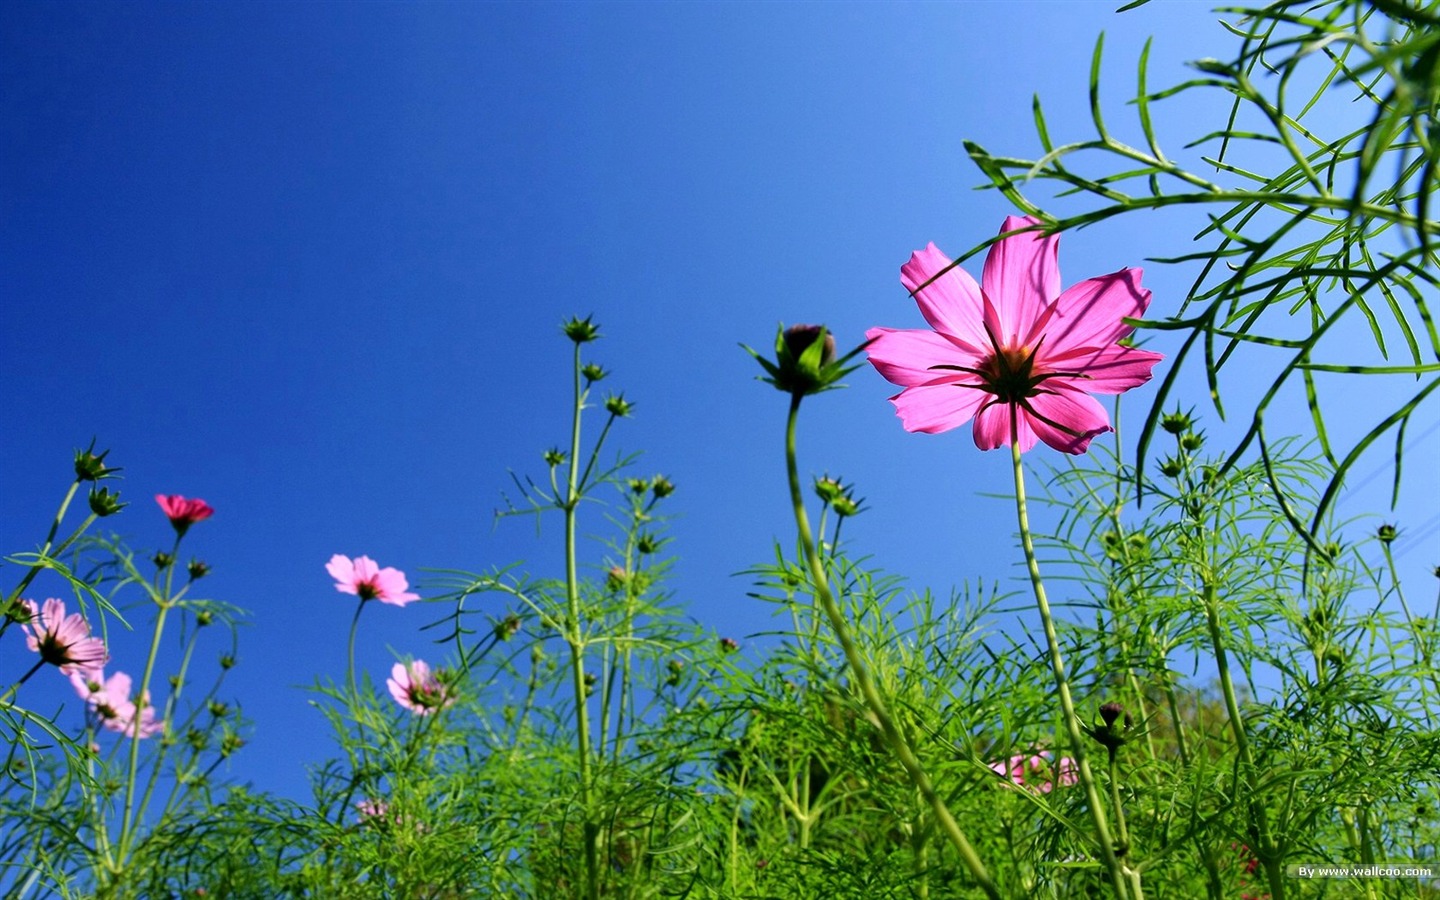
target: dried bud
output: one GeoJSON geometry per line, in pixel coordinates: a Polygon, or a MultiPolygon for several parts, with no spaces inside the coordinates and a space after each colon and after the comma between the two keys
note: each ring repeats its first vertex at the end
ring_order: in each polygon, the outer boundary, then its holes
{"type": "Polygon", "coordinates": [[[565,335],[577,344],[589,342],[599,338],[599,326],[593,323],[591,315],[581,319],[576,317],[569,320],[562,325],[562,329],[565,335]]]}
{"type": "Polygon", "coordinates": [[[116,513],[129,504],[120,502],[118,491],[112,494],[107,488],[92,488],[89,493],[89,505],[92,512],[98,517],[106,517],[116,513]]]}
{"type": "Polygon", "coordinates": [[[518,615],[511,613],[497,623],[494,630],[495,635],[498,640],[507,641],[514,637],[521,629],[521,620],[518,615]]]}

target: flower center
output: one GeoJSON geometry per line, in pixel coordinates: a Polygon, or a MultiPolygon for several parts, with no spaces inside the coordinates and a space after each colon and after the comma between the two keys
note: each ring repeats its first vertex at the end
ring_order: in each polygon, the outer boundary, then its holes
{"type": "Polygon", "coordinates": [[[379,596],[380,591],[377,585],[372,581],[363,581],[356,585],[357,594],[362,601],[374,599],[379,596]]]}
{"type": "Polygon", "coordinates": [[[1036,394],[1036,386],[1044,377],[1033,377],[1035,349],[1023,347],[996,347],[996,351],[981,362],[976,372],[984,381],[982,389],[994,395],[1000,403],[1013,404],[1036,394]]]}

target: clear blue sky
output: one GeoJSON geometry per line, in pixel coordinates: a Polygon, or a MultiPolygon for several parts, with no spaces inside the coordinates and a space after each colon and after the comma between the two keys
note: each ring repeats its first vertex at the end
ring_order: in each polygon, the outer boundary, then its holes
{"type": "MultiPolygon", "coordinates": [[[[1113,3],[471,3],[8,3],[0,13],[0,391],[8,413],[0,441],[0,548],[9,553],[35,546],[71,476],[71,453],[95,436],[124,470],[125,514],[108,521],[145,554],[169,542],[169,529],[150,498],[159,491],[206,498],[218,511],[186,543],[215,567],[204,593],[251,610],[231,688],[257,729],[229,773],[259,787],[304,796],[305,769],[333,751],[329,731],[302,686],[341,674],[352,598],[335,593],[323,567],[332,554],[369,555],[425,584],[421,567],[484,569],[521,560],[537,575],[560,571],[559,528],[492,520],[512,470],[541,475],[541,451],[565,441],[569,346],[557,329],[568,315],[593,313],[606,334],[590,355],[637,406],[613,446],[646,452],[639,469],[673,479],[675,590],[696,618],[739,639],[772,625],[739,571],[769,556],[773,538],[790,539],[780,447],[785,398],[752,378],[759,371],[736,344],[768,345],[777,322],[824,322],[849,346],[871,325],[921,327],[897,268],[929,240],[955,254],[995,232],[1010,207],[980,182],[960,143],[969,137],[1000,153],[1034,153],[1030,96],[1044,97],[1055,136],[1087,137],[1085,77],[1095,34],[1106,30],[1112,120],[1123,135],[1135,131],[1123,106],[1143,39],[1153,33],[1152,86],[1179,80],[1182,60],[1231,52],[1205,2],[1159,2],[1117,17],[1113,3]]],[[[895,390],[867,368],[806,408],[801,465],[854,479],[873,508],[847,534],[880,565],[942,593],[974,576],[1009,584],[1017,561],[1009,502],[980,496],[1009,489],[1005,458],[976,452],[966,429],[935,438],[904,433],[885,399],[895,390]]],[[[1060,253],[1065,283],[1185,250],[1195,221],[1154,216],[1065,236],[1060,253]]],[[[438,657],[418,629],[441,611],[420,605],[366,610],[360,668],[381,679],[397,653],[438,657]]],[[[1173,149],[1219,125],[1215,111],[1179,103],[1156,111],[1173,149]]],[[[1175,310],[1190,276],[1148,265],[1154,316],[1175,310]]],[[[1419,594],[1438,555],[1434,538],[1402,559],[1419,594]]],[[[36,678],[22,700],[58,705],[69,687],[36,678]]],[[[138,636],[120,637],[112,655],[137,670],[144,656],[138,636]]],[[[23,660],[7,636],[0,672],[7,683],[23,660]]],[[[1136,421],[1150,396],[1139,391],[1128,408],[1136,421]]],[[[73,697],[61,721],[80,721],[73,697]]]]}

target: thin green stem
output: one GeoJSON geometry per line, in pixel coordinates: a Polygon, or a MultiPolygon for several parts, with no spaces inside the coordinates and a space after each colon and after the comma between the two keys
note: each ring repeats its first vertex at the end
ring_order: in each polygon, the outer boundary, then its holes
{"type": "Polygon", "coordinates": [[[1213,580],[1207,575],[1204,580],[1203,599],[1208,626],[1223,696],[1246,783],[1239,788],[1250,797],[1249,806],[1256,830],[1262,863],[1265,867],[1273,900],[1285,900],[1285,875],[1280,863],[1278,848],[1270,829],[1267,810],[1256,789],[1257,770],[1249,745],[1222,638],[1218,606],[1213,580]]]}
{"type": "Polygon", "coordinates": [[[931,782],[921,763],[897,725],[871,679],[867,666],[829,589],[823,563],[818,554],[810,528],[801,490],[796,459],[796,427],[802,394],[792,394],[785,436],[786,464],[793,508],[800,540],[815,587],[816,595],[841,645],[858,688],[881,728],[883,737],[918,791],[935,813],[937,823],[954,846],[972,877],[991,900],[999,900],[1000,894],[983,863],[931,782]]]}
{"type": "Polygon", "coordinates": [[[599,874],[597,841],[598,831],[591,806],[591,744],[584,664],[585,642],[582,626],[577,565],[577,519],[580,477],[579,462],[582,416],[585,394],[582,384],[580,342],[575,344],[573,371],[574,396],[571,443],[566,492],[562,506],[565,518],[565,558],[567,614],[565,634],[571,655],[572,688],[575,705],[578,770],[584,821],[583,830],[587,898],[597,900],[599,894],[599,874]]]}
{"type": "Polygon", "coordinates": [[[1021,452],[1012,421],[1011,448],[1018,520],[1023,549],[1032,586],[1044,629],[1064,722],[1080,781],[1085,791],[1102,861],[1109,875],[1116,896],[1123,899],[1129,896],[1126,874],[1116,855],[1104,807],[1085,752],[1084,739],[1072,699],[1056,629],[1038,564],[1029,523],[1021,452]]]}

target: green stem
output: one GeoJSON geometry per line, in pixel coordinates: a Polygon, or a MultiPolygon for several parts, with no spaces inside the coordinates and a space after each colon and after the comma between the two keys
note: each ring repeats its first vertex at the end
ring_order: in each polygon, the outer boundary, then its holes
{"type": "Polygon", "coordinates": [[[576,550],[581,424],[585,393],[582,386],[580,344],[576,342],[574,354],[574,396],[571,445],[566,491],[563,507],[565,519],[565,555],[567,618],[565,633],[571,656],[572,689],[575,700],[578,764],[583,815],[583,829],[586,878],[586,897],[597,900],[599,893],[599,877],[596,838],[598,834],[591,807],[590,736],[584,662],[585,643],[582,630],[576,550]]]}
{"type": "Polygon", "coordinates": [[[1016,506],[1023,549],[1032,586],[1043,625],[1065,725],[1079,777],[1085,791],[1102,861],[1110,877],[1116,896],[1121,898],[1129,897],[1126,876],[1118,859],[1101,798],[1085,752],[1084,739],[1072,699],[1055,625],[1040,572],[1029,525],[1023,468],[1018,440],[1014,438],[1012,421],[1012,464],[1016,494],[1016,506]]]}
{"type": "Polygon", "coordinates": [[[893,719],[870,677],[868,669],[828,586],[823,564],[816,550],[803,500],[796,461],[796,427],[802,394],[792,394],[785,439],[786,463],[793,508],[800,540],[815,587],[816,595],[841,645],[857,686],[880,726],[884,739],[918,791],[935,813],[938,825],[954,846],[972,876],[990,900],[999,900],[1000,895],[986,868],[930,780],[913,750],[893,719]]]}
{"type": "Polygon", "coordinates": [[[1273,900],[1285,900],[1285,875],[1280,863],[1278,848],[1270,832],[1267,810],[1262,799],[1258,797],[1255,782],[1257,770],[1249,746],[1222,639],[1218,607],[1213,581],[1207,576],[1204,581],[1203,597],[1210,637],[1215,654],[1217,669],[1223,696],[1246,782],[1240,789],[1250,797],[1249,806],[1257,832],[1260,855],[1265,869],[1273,900]]]}

